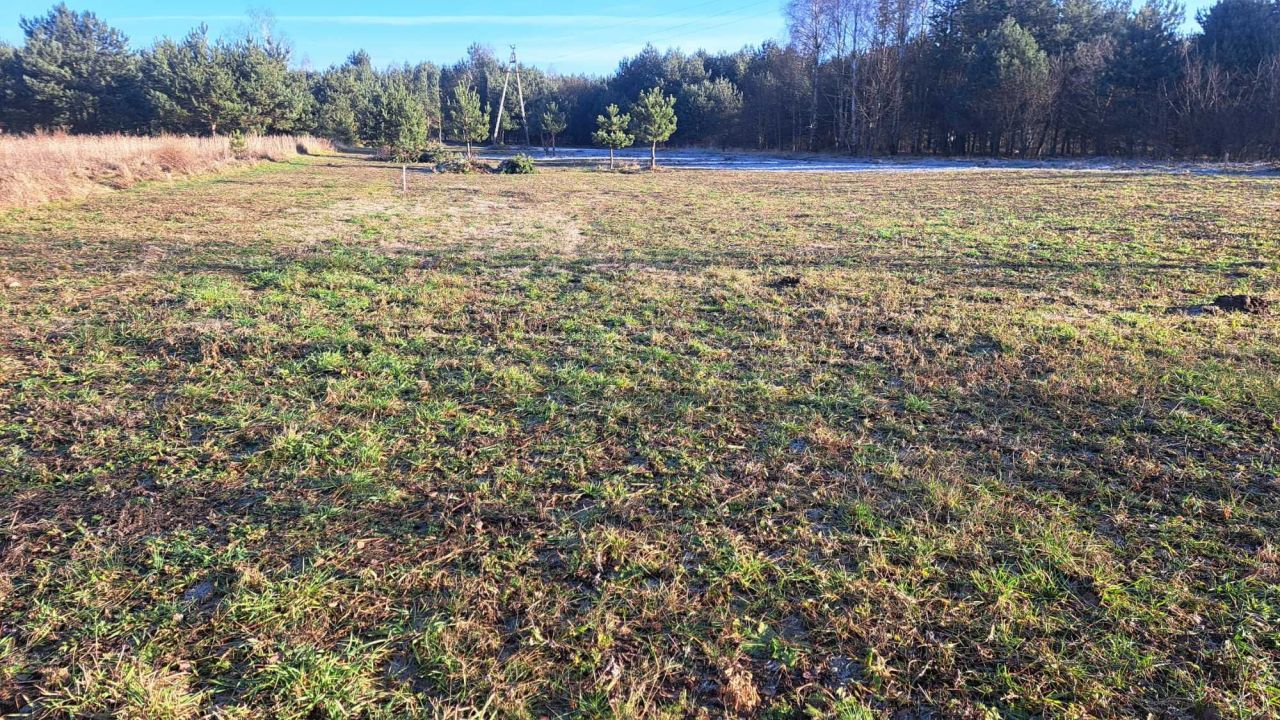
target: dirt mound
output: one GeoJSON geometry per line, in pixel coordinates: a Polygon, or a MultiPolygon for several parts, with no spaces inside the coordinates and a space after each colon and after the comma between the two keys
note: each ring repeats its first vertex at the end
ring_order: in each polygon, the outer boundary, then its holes
{"type": "Polygon", "coordinates": [[[1266,311],[1270,306],[1272,302],[1259,297],[1247,295],[1223,295],[1216,297],[1212,306],[1223,312],[1243,312],[1253,314],[1260,314],[1266,311]]]}
{"type": "Polygon", "coordinates": [[[1272,305],[1272,301],[1256,296],[1240,294],[1241,295],[1223,295],[1216,297],[1211,304],[1169,308],[1168,313],[1173,314],[1197,315],[1233,312],[1252,314],[1264,314],[1272,305]]]}

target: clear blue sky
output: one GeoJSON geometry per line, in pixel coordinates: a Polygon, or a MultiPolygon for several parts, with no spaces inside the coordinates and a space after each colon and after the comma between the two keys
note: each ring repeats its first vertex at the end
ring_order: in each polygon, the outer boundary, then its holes
{"type": "MultiPolygon", "coordinates": [[[[140,0],[67,0],[72,10],[90,10],[128,35],[133,45],[142,48],[161,36],[181,37],[202,21],[216,37],[244,26],[247,10],[265,10],[275,15],[277,25],[294,45],[296,60],[319,68],[344,59],[354,49],[365,48],[378,66],[422,59],[444,64],[460,58],[473,41],[492,46],[505,58],[508,44],[517,43],[522,62],[569,72],[605,73],[613,69],[623,56],[636,54],[648,40],[661,47],[672,45],[713,50],[731,50],[784,34],[780,0],[563,0],[555,3],[504,0],[445,2],[438,1],[380,0],[358,3],[329,0],[249,0],[245,6],[209,0],[163,3],[140,0]]],[[[22,39],[18,18],[43,15],[56,0],[4,0],[0,14],[0,39],[17,45],[22,39]]]]}
{"type": "MultiPolygon", "coordinates": [[[[162,36],[181,37],[193,26],[205,21],[215,37],[244,27],[249,9],[272,12],[280,29],[293,42],[297,62],[320,68],[342,60],[353,50],[364,47],[378,66],[423,60],[446,63],[459,59],[472,42],[490,45],[504,58],[507,44],[517,43],[522,62],[565,72],[607,73],[622,57],[635,54],[649,41],[661,48],[678,45],[687,49],[730,50],[785,35],[779,0],[565,0],[539,3],[526,0],[454,1],[371,0],[362,4],[329,0],[252,0],[244,7],[212,0],[160,3],[137,0],[97,0],[87,3],[68,0],[74,10],[89,10],[126,33],[139,48],[162,36]]],[[[45,14],[54,0],[5,0],[0,11],[0,40],[20,43],[19,17],[45,14]]],[[[1213,0],[1189,0],[1189,17],[1213,0]]]]}

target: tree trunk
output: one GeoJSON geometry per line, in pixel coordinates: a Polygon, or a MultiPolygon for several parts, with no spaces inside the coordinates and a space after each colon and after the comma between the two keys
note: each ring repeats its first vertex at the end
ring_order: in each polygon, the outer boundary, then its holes
{"type": "Polygon", "coordinates": [[[851,155],[860,153],[859,122],[858,113],[859,109],[858,88],[858,77],[859,67],[856,47],[850,58],[850,72],[851,84],[849,102],[849,115],[848,142],[851,155]]]}
{"type": "Polygon", "coordinates": [[[812,151],[816,148],[817,120],[819,104],[819,80],[820,62],[817,55],[815,55],[812,71],[812,91],[808,140],[808,150],[812,151]]]}

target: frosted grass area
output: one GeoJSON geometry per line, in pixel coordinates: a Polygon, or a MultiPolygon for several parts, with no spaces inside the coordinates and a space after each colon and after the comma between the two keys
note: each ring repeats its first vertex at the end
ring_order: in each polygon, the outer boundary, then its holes
{"type": "MultiPolygon", "coordinates": [[[[659,150],[659,166],[675,169],[771,172],[907,172],[985,170],[1038,170],[1215,174],[1280,174],[1280,165],[1264,163],[1172,162],[1100,158],[1025,160],[982,158],[844,158],[828,155],[793,155],[699,149],[659,150]]],[[[530,153],[539,165],[551,167],[592,167],[608,164],[608,151],[597,148],[559,148],[555,156],[548,155],[540,148],[534,148],[530,153]]],[[[629,148],[616,153],[619,164],[648,166],[649,158],[648,148],[629,148]]],[[[517,152],[516,147],[498,150],[488,149],[479,154],[482,159],[497,161],[517,152]]]]}

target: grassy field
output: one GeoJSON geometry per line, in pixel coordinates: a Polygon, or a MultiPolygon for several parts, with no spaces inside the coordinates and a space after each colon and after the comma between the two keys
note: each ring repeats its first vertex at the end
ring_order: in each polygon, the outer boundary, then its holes
{"type": "Polygon", "coordinates": [[[0,713],[125,718],[675,717],[864,718],[1276,717],[1280,704],[1280,315],[1183,311],[1227,292],[1277,297],[1280,274],[1280,179],[1019,171],[851,175],[547,172],[534,176],[414,176],[401,196],[399,170],[345,157],[312,158],[0,214],[0,713]]]}

